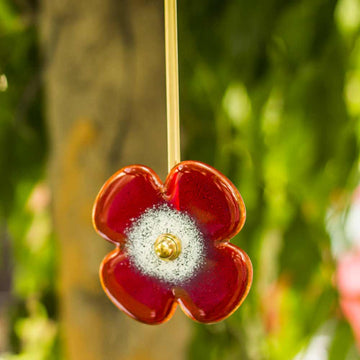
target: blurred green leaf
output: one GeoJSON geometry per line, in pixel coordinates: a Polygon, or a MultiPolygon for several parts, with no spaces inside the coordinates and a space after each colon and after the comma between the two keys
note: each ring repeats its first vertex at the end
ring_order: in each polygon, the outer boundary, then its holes
{"type": "MultiPolygon", "coordinates": [[[[344,321],[339,321],[336,327],[334,336],[329,349],[329,360],[348,359],[348,355],[353,347],[353,338],[350,326],[344,321]]],[[[358,355],[356,358],[352,357],[353,360],[360,358],[358,355]]]]}

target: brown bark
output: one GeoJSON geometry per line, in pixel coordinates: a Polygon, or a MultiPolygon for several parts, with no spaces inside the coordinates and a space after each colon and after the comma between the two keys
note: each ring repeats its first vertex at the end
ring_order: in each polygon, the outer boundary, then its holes
{"type": "Polygon", "coordinates": [[[162,1],[128,0],[42,0],[41,24],[44,56],[46,67],[46,99],[51,148],[49,163],[50,175],[53,191],[53,209],[55,229],[59,242],[59,289],[63,340],[65,347],[65,358],[70,360],[159,359],[184,359],[189,330],[189,320],[178,310],[174,318],[164,325],[154,327],[140,324],[122,314],[106,297],[101,289],[98,277],[98,267],[103,258],[113,247],[94,233],[91,222],[91,210],[94,199],[101,185],[114,171],[127,164],[142,163],[151,167],[164,178],[166,174],[166,146],[163,13],[162,1]]]}

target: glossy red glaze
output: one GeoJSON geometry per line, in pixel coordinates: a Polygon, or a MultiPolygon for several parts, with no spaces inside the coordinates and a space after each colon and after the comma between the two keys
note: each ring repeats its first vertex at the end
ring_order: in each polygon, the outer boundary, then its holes
{"type": "Polygon", "coordinates": [[[163,184],[152,170],[144,166],[138,165],[129,166],[122,169],[109,179],[102,188],[94,204],[93,220],[96,230],[104,237],[120,246],[103,260],[100,272],[101,282],[106,293],[119,308],[132,317],[144,323],[153,324],[162,323],[170,318],[178,302],[186,314],[195,320],[207,323],[219,321],[228,316],[239,307],[249,291],[252,279],[252,267],[248,256],[240,249],[227,241],[239,232],[245,222],[245,207],[241,197],[234,185],[224,176],[213,168],[203,163],[192,161],[185,161],[174,167],[163,184]],[[125,232],[129,225],[147,209],[162,203],[166,203],[179,210],[187,213],[194,219],[206,239],[206,260],[197,274],[191,279],[177,286],[168,284],[142,274],[130,264],[126,256],[120,249],[126,238],[125,232]]]}
{"type": "Polygon", "coordinates": [[[246,215],[245,206],[239,193],[233,184],[223,175],[215,169],[203,163],[191,161],[181,163],[173,168],[166,180],[165,186],[167,199],[177,209],[181,211],[185,211],[194,217],[201,230],[206,237],[213,240],[226,240],[236,235],[240,230],[244,224],[246,215]]]}
{"type": "Polygon", "coordinates": [[[163,185],[157,175],[151,169],[141,165],[134,165],[123,168],[112,176],[101,189],[94,205],[93,218],[94,225],[97,231],[111,242],[119,243],[126,241],[125,230],[131,224],[131,220],[138,217],[148,208],[161,203],[171,203],[177,210],[185,211],[194,218],[202,231],[207,238],[215,240],[226,240],[236,235],[244,224],[246,215],[245,206],[239,193],[233,184],[223,175],[215,169],[203,163],[192,161],[186,161],[179,164],[172,169],[163,185]]]}
{"type": "Polygon", "coordinates": [[[252,267],[250,259],[245,252],[231,244],[222,244],[217,247],[210,250],[207,255],[207,259],[202,269],[190,282],[186,283],[180,288],[175,291],[176,295],[181,306],[185,313],[192,318],[200,322],[210,323],[219,321],[227,317],[237,309],[245,298],[249,291],[252,279],[252,267]]]}
{"type": "Polygon", "coordinates": [[[124,312],[135,319],[145,323],[152,324],[162,323],[170,317],[175,309],[176,305],[171,289],[162,283],[150,277],[145,276],[131,266],[127,257],[117,248],[107,256],[103,261],[100,270],[100,275],[103,287],[110,299],[124,312]]]}
{"type": "Polygon", "coordinates": [[[162,183],[156,174],[150,169],[144,166],[138,165],[134,165],[123,168],[113,175],[104,185],[100,191],[95,202],[93,212],[93,222],[96,229],[101,235],[110,241],[116,243],[120,243],[125,241],[126,237],[124,233],[127,227],[131,224],[131,220],[138,217],[148,208],[158,204],[164,201],[162,197],[162,183]]]}

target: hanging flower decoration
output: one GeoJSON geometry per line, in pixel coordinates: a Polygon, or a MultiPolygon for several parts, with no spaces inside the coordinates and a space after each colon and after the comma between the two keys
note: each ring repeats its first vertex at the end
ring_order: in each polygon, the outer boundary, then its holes
{"type": "Polygon", "coordinates": [[[178,303],[188,317],[200,322],[210,323],[219,321],[227,317],[239,307],[249,292],[252,279],[252,267],[250,259],[244,251],[228,242],[241,230],[245,220],[245,206],[239,193],[232,183],[218,171],[203,163],[192,161],[184,161],[174,167],[163,184],[151,168],[139,165],[134,165],[123,168],[111,177],[102,188],[95,202],[93,214],[93,223],[100,235],[116,245],[116,249],[107,255],[101,264],[100,273],[101,282],[105,292],[116,306],[134,319],[149,324],[163,323],[171,317],[178,303]]]}

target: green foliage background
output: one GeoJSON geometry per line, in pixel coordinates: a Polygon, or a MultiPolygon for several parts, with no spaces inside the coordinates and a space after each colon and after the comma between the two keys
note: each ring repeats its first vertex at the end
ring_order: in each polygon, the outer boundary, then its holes
{"type": "Polygon", "coordinates": [[[45,205],[38,208],[31,205],[31,197],[43,187],[41,183],[45,175],[45,164],[47,149],[47,139],[42,109],[41,82],[43,69],[40,62],[36,22],[36,2],[15,2],[4,0],[0,0],[0,74],[6,74],[9,89],[0,93],[0,227],[1,234],[0,253],[0,290],[3,295],[0,305],[5,306],[5,314],[1,320],[7,320],[9,333],[0,335],[1,337],[8,336],[10,344],[11,354],[0,354],[1,359],[19,359],[34,360],[58,358],[60,353],[58,349],[57,336],[55,289],[55,270],[56,266],[55,245],[52,234],[49,210],[45,205]]]}
{"type": "MultiPolygon", "coordinates": [[[[334,256],[336,247],[328,232],[329,213],[342,214],[347,208],[351,194],[358,182],[358,163],[360,100],[360,4],[355,0],[310,0],[296,1],[274,0],[198,1],[182,0],[178,3],[181,98],[181,113],[186,149],[184,158],[200,160],[213,165],[228,176],[241,191],[247,207],[247,224],[235,242],[251,256],[254,268],[254,281],[252,291],[241,309],[223,323],[210,326],[194,325],[193,339],[189,351],[189,359],[290,359],[303,350],[314,335],[320,332],[330,336],[329,359],[358,359],[351,330],[340,313],[333,277],[336,264],[334,256]]],[[[47,359],[60,358],[57,337],[55,289],[55,247],[52,237],[48,208],[33,211],[27,204],[30,194],[43,178],[47,141],[42,115],[41,88],[41,71],[34,14],[36,8],[17,6],[9,0],[0,0],[0,73],[5,73],[9,82],[8,90],[0,94],[0,163],[3,174],[0,178],[0,211],[3,233],[9,235],[13,257],[13,289],[11,296],[15,298],[10,336],[13,353],[3,359],[47,359]],[[47,229],[40,244],[35,244],[27,234],[35,227],[47,229]],[[35,327],[40,335],[33,335],[35,327]]],[[[6,272],[4,260],[0,271],[6,272]]],[[[6,257],[3,245],[2,260],[6,257]]]]}
{"type": "Polygon", "coordinates": [[[330,346],[330,358],[345,359],[349,350],[353,355],[351,333],[338,315],[337,296],[332,281],[335,266],[325,219],[330,207],[345,208],[348,197],[357,182],[359,93],[351,93],[359,80],[359,3],[352,1],[221,1],[195,2],[184,0],[179,7],[180,31],[179,37],[181,60],[180,67],[182,120],[186,128],[187,142],[187,158],[195,158],[211,164],[229,176],[241,191],[247,207],[247,224],[235,242],[249,253],[254,265],[254,282],[252,290],[242,309],[224,323],[211,327],[197,326],[190,352],[191,359],[291,359],[306,345],[311,336],[325,326],[333,329],[335,346],[330,346]],[[357,24],[352,18],[357,9],[357,24]]]}

